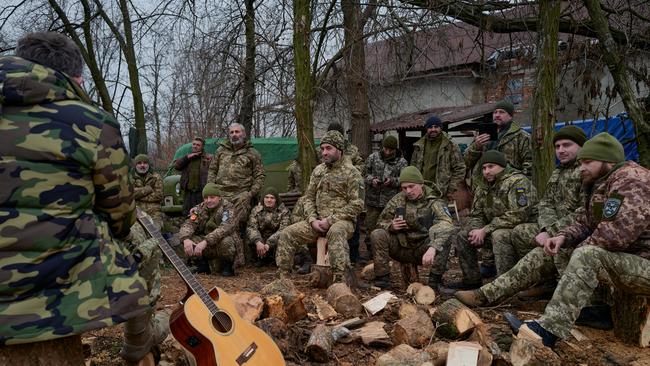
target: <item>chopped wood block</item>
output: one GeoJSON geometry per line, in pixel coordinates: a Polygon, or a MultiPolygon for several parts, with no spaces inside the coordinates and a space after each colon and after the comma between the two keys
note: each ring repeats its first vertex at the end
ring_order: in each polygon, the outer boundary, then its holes
{"type": "Polygon", "coordinates": [[[263,300],[258,294],[250,292],[238,292],[230,296],[232,299],[239,314],[243,319],[247,320],[253,324],[260,316],[263,310],[264,304],[263,300]]]}
{"type": "Polygon", "coordinates": [[[415,293],[414,298],[414,300],[419,304],[425,305],[429,305],[433,303],[436,299],[436,295],[434,291],[431,287],[427,286],[423,286],[415,293]]]}
{"type": "Polygon", "coordinates": [[[285,322],[287,321],[287,316],[284,305],[284,301],[280,295],[274,295],[264,298],[264,308],[262,316],[264,318],[277,318],[285,322]]]}
{"type": "Polygon", "coordinates": [[[373,298],[363,303],[362,306],[372,315],[374,315],[380,311],[385,308],[389,301],[398,299],[397,297],[389,291],[385,291],[377,295],[373,298]]]}
{"type": "Polygon", "coordinates": [[[400,319],[403,319],[416,313],[419,309],[416,304],[410,303],[402,303],[399,308],[398,313],[400,319]]]}
{"type": "Polygon", "coordinates": [[[312,287],[317,288],[326,288],[331,285],[332,281],[332,274],[331,267],[327,266],[317,265],[311,265],[311,272],[309,278],[309,282],[312,287]]]}
{"type": "Polygon", "coordinates": [[[497,358],[501,358],[501,350],[498,344],[493,338],[486,324],[482,323],[476,325],[471,335],[468,339],[468,341],[476,342],[480,344],[486,352],[497,358]]]}
{"type": "Polygon", "coordinates": [[[323,237],[319,237],[317,240],[317,256],[316,265],[323,266],[328,266],[330,265],[329,260],[329,258],[327,250],[327,239],[323,237]]]}
{"type": "Polygon", "coordinates": [[[541,341],[535,341],[523,336],[520,338],[521,330],[513,342],[510,351],[510,360],[513,366],[533,366],[537,365],[541,366],[545,365],[554,366],[560,366],[562,363],[558,355],[549,348],[544,346],[541,341]]]}
{"type": "Polygon", "coordinates": [[[423,284],[418,282],[416,282],[409,284],[406,291],[409,295],[413,296],[418,290],[424,286],[423,284]]]}
{"type": "Polygon", "coordinates": [[[405,343],[415,347],[420,347],[428,345],[433,337],[434,327],[432,321],[425,311],[418,309],[414,314],[398,321],[395,325],[393,332],[396,343],[405,343]]]}
{"type": "Polygon", "coordinates": [[[446,338],[454,339],[474,329],[477,324],[482,324],[482,321],[478,315],[473,311],[456,299],[450,299],[438,306],[433,316],[433,321],[438,325],[437,333],[446,338]]]}
{"type": "Polygon", "coordinates": [[[360,338],[364,345],[375,347],[381,347],[392,346],[392,342],[389,336],[384,329],[385,322],[374,321],[366,324],[363,327],[353,330],[350,335],[353,338],[360,338]]]}
{"type": "Polygon", "coordinates": [[[579,342],[580,342],[590,339],[586,336],[581,332],[575,328],[572,328],[570,332],[573,337],[579,342]]]}
{"type": "Polygon", "coordinates": [[[344,316],[355,316],[361,314],[362,310],[362,306],[357,296],[353,294],[348,286],[344,283],[335,283],[328,288],[326,298],[328,303],[333,306],[336,311],[344,316]]]}
{"type": "Polygon", "coordinates": [[[327,320],[333,318],[335,318],[338,314],[333,307],[329,304],[320,296],[316,294],[312,300],[316,308],[317,314],[320,320],[327,320]]]}
{"type": "Polygon", "coordinates": [[[338,327],[344,327],[350,329],[354,329],[366,323],[366,320],[358,317],[355,317],[344,321],[339,324],[338,323],[338,327]]]}
{"type": "Polygon", "coordinates": [[[478,366],[479,353],[483,347],[475,342],[452,342],[449,345],[446,366],[478,366]]]}
{"type": "Polygon", "coordinates": [[[614,331],[615,335],[625,342],[631,344],[641,347],[648,347],[650,344],[650,296],[635,295],[623,292],[615,288],[612,296],[614,305],[612,311],[612,317],[614,325],[614,331]]]}
{"type": "Polygon", "coordinates": [[[367,265],[362,269],[360,274],[361,278],[367,281],[371,281],[375,279],[374,268],[374,263],[371,263],[367,265]]]}
{"type": "Polygon", "coordinates": [[[306,346],[305,351],[309,356],[311,360],[322,363],[328,362],[334,340],[332,336],[331,329],[325,325],[319,324],[314,328],[306,346]]]}
{"type": "Polygon", "coordinates": [[[442,366],[446,364],[447,357],[449,348],[449,343],[442,341],[438,341],[433,344],[426,347],[425,350],[428,354],[429,353],[433,361],[434,366],[442,366]]]}
{"type": "Polygon", "coordinates": [[[305,295],[296,289],[292,282],[288,279],[280,278],[268,284],[262,289],[261,294],[267,297],[264,299],[265,307],[264,315],[271,316],[275,316],[291,323],[297,321],[306,317],[307,315],[303,300],[305,295]],[[271,309],[265,310],[271,305],[277,306],[277,299],[266,301],[275,296],[281,296],[285,314],[283,317],[278,309],[273,309],[273,315],[267,315],[271,313],[271,309]]]}
{"type": "Polygon", "coordinates": [[[431,361],[431,357],[427,352],[415,349],[405,344],[400,344],[378,358],[376,365],[379,366],[411,365],[420,365],[431,361]]]}

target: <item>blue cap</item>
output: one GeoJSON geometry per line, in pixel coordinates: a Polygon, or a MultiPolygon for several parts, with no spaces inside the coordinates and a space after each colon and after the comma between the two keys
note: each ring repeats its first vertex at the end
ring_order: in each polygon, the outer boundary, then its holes
{"type": "Polygon", "coordinates": [[[442,127],[443,124],[439,117],[435,116],[431,116],[426,120],[425,125],[424,125],[426,129],[430,128],[435,125],[436,126],[442,127]]]}

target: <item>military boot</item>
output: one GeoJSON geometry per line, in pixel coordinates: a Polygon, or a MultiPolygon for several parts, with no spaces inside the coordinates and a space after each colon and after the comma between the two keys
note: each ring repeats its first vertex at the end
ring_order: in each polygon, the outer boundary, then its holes
{"type": "Polygon", "coordinates": [[[459,291],[454,294],[455,298],[464,304],[471,307],[477,307],[484,306],[488,304],[488,300],[487,299],[480,289],[470,291],[459,291]]]}
{"type": "Polygon", "coordinates": [[[367,283],[363,281],[358,280],[357,276],[352,267],[348,267],[344,273],[344,279],[346,284],[352,289],[369,289],[370,285],[367,283]]]}
{"type": "Polygon", "coordinates": [[[376,277],[373,284],[377,287],[381,289],[384,289],[390,287],[390,274],[380,276],[376,277]]]}
{"type": "Polygon", "coordinates": [[[230,277],[235,276],[234,265],[233,261],[229,261],[225,260],[223,262],[223,269],[221,275],[225,277],[230,277]]]}
{"type": "Polygon", "coordinates": [[[312,256],[308,250],[304,250],[299,252],[302,262],[302,264],[296,272],[301,275],[305,275],[310,273],[313,262],[312,256]]]}
{"type": "Polygon", "coordinates": [[[428,286],[432,288],[434,291],[439,292],[442,284],[442,275],[436,274],[430,272],[428,279],[428,286]]]}

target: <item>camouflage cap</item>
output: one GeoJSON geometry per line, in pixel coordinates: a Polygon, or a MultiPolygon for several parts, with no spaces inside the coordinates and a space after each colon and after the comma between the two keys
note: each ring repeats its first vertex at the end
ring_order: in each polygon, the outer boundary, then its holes
{"type": "Polygon", "coordinates": [[[625,161],[625,153],[622,144],[613,136],[606,132],[603,132],[598,134],[586,142],[578,153],[577,160],[587,159],[608,162],[617,163],[625,161]]]}
{"type": "Polygon", "coordinates": [[[345,140],[343,136],[340,132],[333,130],[327,132],[325,136],[321,139],[320,144],[320,145],[324,144],[328,144],[333,146],[339,150],[343,151],[345,148],[345,140]]]}
{"type": "Polygon", "coordinates": [[[215,183],[207,183],[204,187],[202,193],[202,195],[204,198],[208,196],[222,196],[222,192],[221,191],[215,183]]]}
{"type": "Polygon", "coordinates": [[[133,161],[137,164],[138,163],[143,162],[150,163],[149,157],[145,154],[140,154],[136,156],[133,161]]]}

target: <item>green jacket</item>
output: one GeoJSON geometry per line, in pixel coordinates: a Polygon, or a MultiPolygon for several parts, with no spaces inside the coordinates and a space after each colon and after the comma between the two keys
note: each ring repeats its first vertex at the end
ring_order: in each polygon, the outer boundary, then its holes
{"type": "Polygon", "coordinates": [[[475,194],[469,219],[470,226],[476,228],[483,228],[489,234],[498,229],[512,229],[519,224],[536,221],[536,205],[537,200],[536,191],[530,180],[519,171],[508,166],[502,173],[498,175],[495,181],[490,184],[483,180],[483,184],[479,186],[475,194]]]}
{"type": "Polygon", "coordinates": [[[546,185],[544,197],[540,201],[538,205],[538,222],[541,229],[546,231],[552,236],[556,235],[558,231],[573,222],[577,215],[576,211],[580,208],[584,206],[586,196],[582,189],[581,177],[577,161],[573,161],[565,166],[558,166],[552,173],[546,185]]]}
{"type": "MultiPolygon", "coordinates": [[[[465,177],[466,171],[462,155],[458,146],[451,140],[447,134],[442,132],[442,142],[440,146],[437,161],[436,174],[435,179],[430,180],[431,177],[424,177],[432,182],[442,197],[457,190],[460,184],[465,177]]],[[[414,149],[410,165],[416,167],[421,172],[423,172],[424,160],[424,149],[427,137],[423,135],[417,142],[413,144],[414,149]]]]}
{"type": "Polygon", "coordinates": [[[37,342],[63,337],[117,324],[146,311],[149,304],[146,284],[137,271],[137,264],[128,250],[112,237],[126,237],[135,219],[133,189],[129,177],[129,159],[124,147],[118,124],[113,117],[94,105],[79,86],[62,73],[17,57],[0,57],[0,123],[3,143],[0,147],[0,297],[0,345],[37,342]]]}
{"type": "Polygon", "coordinates": [[[189,239],[194,236],[203,237],[209,247],[215,247],[220,241],[234,233],[238,227],[238,223],[235,219],[235,212],[231,203],[223,198],[216,207],[211,209],[203,202],[191,209],[189,217],[181,227],[178,234],[181,244],[185,239],[189,239]]]}
{"type": "Polygon", "coordinates": [[[265,174],[261,156],[258,151],[254,149],[250,141],[246,141],[242,147],[236,150],[234,148],[230,141],[226,140],[221,142],[211,162],[209,169],[207,183],[214,182],[223,193],[224,197],[232,197],[244,192],[250,192],[253,197],[257,196],[263,187],[265,179],[265,174]]]}

